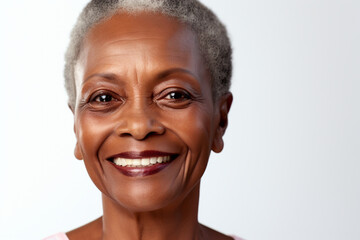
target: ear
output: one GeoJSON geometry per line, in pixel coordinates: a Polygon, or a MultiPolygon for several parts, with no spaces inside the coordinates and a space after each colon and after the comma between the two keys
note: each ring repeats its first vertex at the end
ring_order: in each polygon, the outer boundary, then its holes
{"type": "Polygon", "coordinates": [[[80,148],[78,142],[77,142],[75,146],[74,153],[75,157],[79,160],[83,160],[83,156],[80,148]]]}
{"type": "MultiPolygon", "coordinates": [[[[83,157],[80,146],[79,145],[78,140],[75,141],[77,141],[75,146],[74,153],[75,157],[79,160],[83,160],[83,157]]],[[[76,126],[74,123],[74,132],[76,136],[76,126]]],[[[69,106],[71,109],[70,105],[69,106]]]]}
{"type": "Polygon", "coordinates": [[[224,144],[223,140],[223,136],[226,130],[228,123],[228,115],[233,99],[232,93],[228,92],[219,98],[218,103],[217,110],[216,108],[217,114],[217,116],[215,124],[216,124],[216,128],[214,137],[212,145],[212,150],[217,153],[221,152],[223,150],[224,144]]]}

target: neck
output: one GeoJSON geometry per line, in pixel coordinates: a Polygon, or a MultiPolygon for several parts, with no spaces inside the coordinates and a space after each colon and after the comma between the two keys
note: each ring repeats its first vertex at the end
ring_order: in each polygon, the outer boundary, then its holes
{"type": "Polygon", "coordinates": [[[161,209],[149,212],[134,212],[127,210],[111,199],[104,195],[102,196],[103,204],[103,240],[113,240],[128,239],[145,240],[156,239],[160,240],[177,239],[202,239],[202,228],[197,219],[198,210],[199,192],[200,184],[198,184],[186,197],[179,202],[161,209]]]}

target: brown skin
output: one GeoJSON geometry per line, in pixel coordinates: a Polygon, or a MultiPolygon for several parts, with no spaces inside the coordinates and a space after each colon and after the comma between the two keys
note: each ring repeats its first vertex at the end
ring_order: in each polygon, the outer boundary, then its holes
{"type": "Polygon", "coordinates": [[[229,92],[215,101],[212,95],[211,81],[201,56],[195,35],[188,27],[167,16],[143,13],[136,15],[118,14],[91,29],[85,39],[76,72],[76,81],[77,97],[74,112],[75,121],[74,128],[77,140],[75,155],[78,159],[83,159],[90,177],[102,193],[103,207],[103,217],[89,224],[68,233],[70,240],[85,239],[103,240],[132,239],[175,239],[232,239],[227,236],[199,224],[197,218],[200,182],[201,177],[205,171],[211,150],[219,153],[223,147],[222,137],[227,127],[227,117],[232,101],[232,96],[229,92]],[[167,167],[155,174],[143,177],[131,177],[123,175],[107,159],[116,154],[129,151],[141,152],[147,150],[153,150],[178,154],[177,158],[167,167]]]}

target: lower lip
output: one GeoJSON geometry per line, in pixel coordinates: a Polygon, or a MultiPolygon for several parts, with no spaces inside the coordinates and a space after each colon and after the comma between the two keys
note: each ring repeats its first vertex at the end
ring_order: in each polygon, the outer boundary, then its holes
{"type": "Polygon", "coordinates": [[[170,160],[170,162],[154,164],[155,165],[140,167],[127,167],[116,165],[115,163],[111,162],[113,166],[117,169],[123,174],[130,177],[142,177],[151,175],[155,174],[159,172],[168,166],[171,162],[170,160]]]}

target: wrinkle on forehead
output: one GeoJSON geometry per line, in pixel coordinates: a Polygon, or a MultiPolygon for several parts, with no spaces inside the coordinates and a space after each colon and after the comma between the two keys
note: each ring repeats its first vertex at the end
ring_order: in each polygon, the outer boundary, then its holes
{"type": "MultiPolygon", "coordinates": [[[[125,57],[132,58],[139,57],[144,60],[143,63],[148,63],[150,66],[141,66],[137,69],[146,69],[143,67],[155,67],[159,62],[152,61],[155,59],[160,62],[160,65],[165,62],[170,67],[182,67],[181,64],[186,63],[194,69],[187,69],[194,72],[192,73],[198,76],[204,74],[192,71],[202,69],[206,72],[196,37],[190,28],[174,19],[160,14],[151,14],[145,13],[136,15],[116,14],[111,18],[93,27],[88,33],[84,39],[83,46],[75,69],[76,89],[80,86],[88,64],[95,66],[96,65],[111,66],[113,62],[125,57]],[[101,56],[91,55],[97,51],[107,52],[101,56]]],[[[123,69],[117,69],[121,72],[136,71],[136,69],[126,69],[125,65],[123,69]]]]}

